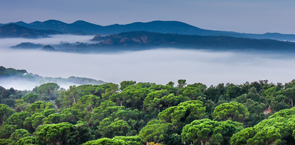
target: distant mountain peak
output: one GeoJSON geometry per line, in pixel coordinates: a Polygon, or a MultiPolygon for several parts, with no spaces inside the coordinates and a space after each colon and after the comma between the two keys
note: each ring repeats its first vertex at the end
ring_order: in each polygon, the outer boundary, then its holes
{"type": "Polygon", "coordinates": [[[35,21],[29,24],[33,25],[37,25],[43,23],[39,21],[35,21]]]}
{"type": "Polygon", "coordinates": [[[49,45],[44,45],[46,46],[43,46],[42,50],[49,51],[56,51],[56,49],[49,45]]]}
{"type": "Polygon", "coordinates": [[[67,24],[67,23],[57,20],[51,20],[53,19],[45,21],[42,23],[49,24],[67,24]]]}
{"type": "Polygon", "coordinates": [[[87,23],[88,24],[92,24],[83,20],[78,20],[70,24],[83,24],[87,23]]]}
{"type": "Polygon", "coordinates": [[[26,23],[22,21],[19,21],[14,24],[26,24],[26,23]]]}
{"type": "MultiPolygon", "coordinates": [[[[68,25],[76,26],[81,27],[79,26],[83,27],[81,26],[88,27],[101,27],[101,26],[90,23],[82,20],[78,20],[68,25]]],[[[76,30],[79,31],[84,31],[82,30],[76,30]]]]}

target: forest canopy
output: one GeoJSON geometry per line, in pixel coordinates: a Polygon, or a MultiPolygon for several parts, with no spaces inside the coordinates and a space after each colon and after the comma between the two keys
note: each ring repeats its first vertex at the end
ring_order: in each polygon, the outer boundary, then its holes
{"type": "Polygon", "coordinates": [[[71,86],[67,89],[62,89],[57,83],[46,83],[27,91],[16,90],[12,88],[6,89],[0,86],[0,145],[23,145],[27,144],[38,145],[145,145],[178,145],[183,144],[206,145],[212,144],[221,145],[272,145],[295,144],[295,111],[293,107],[295,99],[295,79],[288,83],[270,83],[266,80],[262,80],[238,85],[230,83],[225,84],[221,83],[215,86],[207,86],[201,83],[187,84],[185,80],[178,80],[177,84],[170,82],[165,85],[145,82],[124,81],[119,84],[109,83],[98,85],[89,85],[71,86]]]}

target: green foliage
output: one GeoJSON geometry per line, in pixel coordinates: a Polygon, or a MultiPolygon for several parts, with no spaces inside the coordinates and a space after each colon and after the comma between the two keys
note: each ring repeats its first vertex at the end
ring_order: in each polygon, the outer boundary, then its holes
{"type": "Polygon", "coordinates": [[[171,145],[186,143],[187,144],[240,144],[295,144],[295,121],[294,117],[295,112],[292,106],[294,95],[295,81],[284,84],[270,84],[265,80],[237,85],[228,83],[208,87],[202,83],[186,84],[186,80],[180,80],[175,88],[173,82],[163,85],[151,83],[137,83],[133,81],[123,81],[120,85],[109,83],[101,85],[90,85],[72,86],[66,90],[60,89],[54,84],[45,84],[35,88],[31,91],[19,91],[12,89],[5,89],[0,87],[0,103],[4,100],[4,104],[0,104],[0,117],[1,121],[0,128],[0,144],[69,144],[74,145],[83,144],[113,144],[124,145],[143,144],[150,142],[171,145]],[[40,100],[38,96],[44,96],[40,100]]]}
{"type": "Polygon", "coordinates": [[[136,81],[122,81],[120,84],[120,90],[123,90],[129,86],[132,85],[136,84],[136,81]]]}
{"type": "Polygon", "coordinates": [[[38,145],[39,143],[39,142],[36,137],[31,136],[27,136],[27,137],[22,138],[17,141],[16,144],[17,145],[38,145]]]}
{"type": "Polygon", "coordinates": [[[98,125],[100,121],[101,121],[105,118],[109,116],[114,112],[122,108],[123,107],[115,106],[115,103],[111,101],[105,101],[103,102],[102,102],[100,106],[94,109],[93,114],[92,112],[91,117],[90,121],[91,121],[93,125],[98,125]]]}
{"type": "Polygon", "coordinates": [[[21,111],[23,112],[17,112],[11,115],[7,120],[8,123],[12,125],[16,125],[18,129],[19,128],[23,128],[24,126],[23,127],[23,122],[24,122],[26,118],[30,116],[30,113],[25,111],[21,111]]]}
{"type": "Polygon", "coordinates": [[[180,79],[179,78],[177,87],[180,89],[184,87],[187,83],[186,84],[186,80],[182,79],[180,79]]]}
{"type": "Polygon", "coordinates": [[[142,145],[143,143],[143,141],[141,137],[137,136],[116,136],[112,139],[115,140],[121,140],[125,141],[125,144],[128,145],[142,145]]]}
{"type": "Polygon", "coordinates": [[[144,127],[143,127],[139,133],[139,135],[143,140],[145,142],[163,142],[164,140],[164,134],[168,128],[169,128],[171,124],[167,123],[164,123],[158,120],[152,120],[144,127]]]}
{"type": "Polygon", "coordinates": [[[227,144],[229,143],[229,139],[233,134],[237,132],[241,129],[243,125],[241,123],[230,121],[230,120],[222,122],[213,121],[209,119],[202,119],[200,120],[196,120],[185,126],[184,127],[181,134],[182,138],[182,141],[188,143],[195,143],[193,144],[199,143],[204,144],[202,143],[219,144],[227,144]]]}
{"type": "Polygon", "coordinates": [[[82,145],[125,145],[123,141],[119,140],[115,140],[107,138],[101,138],[101,139],[90,141],[87,142],[82,145]]]}
{"type": "Polygon", "coordinates": [[[228,103],[224,103],[216,107],[212,115],[214,119],[219,119],[224,121],[226,120],[230,120],[242,122],[246,119],[248,118],[249,114],[248,110],[241,104],[237,102],[232,102],[228,103]]]}
{"type": "Polygon", "coordinates": [[[86,142],[92,139],[89,127],[87,124],[80,123],[82,124],[77,124],[71,128],[69,133],[66,135],[65,144],[76,145],[81,145],[81,144],[86,142]]]}
{"type": "Polygon", "coordinates": [[[13,142],[9,139],[0,139],[0,145],[7,145],[12,143],[13,142]]]}
{"type": "Polygon", "coordinates": [[[61,103],[64,108],[68,108],[72,106],[72,105],[77,103],[77,101],[79,98],[78,93],[79,93],[77,88],[74,84],[74,86],[70,86],[70,88],[66,91],[64,93],[64,97],[63,95],[64,99],[63,97],[62,103],[61,103]]]}
{"type": "Polygon", "coordinates": [[[11,125],[4,123],[0,128],[0,138],[7,138],[5,139],[9,138],[12,133],[17,129],[17,125],[11,125]]]}
{"type": "Polygon", "coordinates": [[[40,101],[36,101],[38,102],[35,102],[32,104],[27,108],[26,107],[26,111],[30,113],[30,114],[41,113],[48,109],[54,109],[54,107],[52,103],[40,101]]]}
{"type": "Polygon", "coordinates": [[[11,134],[10,138],[9,139],[16,143],[16,142],[22,138],[27,137],[32,135],[26,130],[24,129],[18,129],[16,130],[15,131],[15,132],[11,134]]]}
{"type": "Polygon", "coordinates": [[[4,121],[6,121],[8,117],[14,113],[14,110],[10,109],[8,105],[4,104],[0,104],[0,127],[2,125],[4,121]]]}
{"type": "Polygon", "coordinates": [[[246,128],[235,134],[231,137],[231,144],[234,145],[238,145],[243,144],[247,145],[258,144],[294,144],[295,142],[293,132],[295,130],[294,123],[295,111],[293,107],[292,109],[288,109],[282,110],[274,114],[267,119],[264,120],[259,123],[253,127],[246,128]]]}
{"type": "Polygon", "coordinates": [[[194,120],[197,119],[201,119],[205,116],[206,112],[206,107],[203,107],[203,103],[201,101],[197,100],[192,100],[194,101],[189,101],[183,102],[181,103],[177,106],[170,107],[166,109],[158,114],[159,119],[164,121],[168,123],[172,123],[176,125],[178,124],[182,126],[189,123],[194,120]]]}
{"type": "Polygon", "coordinates": [[[188,86],[184,88],[182,92],[183,95],[188,97],[193,100],[197,99],[197,97],[202,96],[203,96],[202,90],[200,88],[192,86],[188,86]]]}
{"type": "Polygon", "coordinates": [[[32,104],[30,103],[34,103],[38,98],[39,100],[39,95],[35,93],[30,93],[26,95],[21,98],[26,102],[32,104]]]}
{"type": "Polygon", "coordinates": [[[58,84],[54,83],[45,83],[47,84],[43,84],[39,86],[37,90],[41,97],[41,100],[53,100],[57,98],[58,96],[58,89],[60,88],[58,84]]]}
{"type": "MultiPolygon", "coordinates": [[[[16,99],[20,99],[22,97],[22,93],[23,92],[19,91],[12,89],[14,88],[6,89],[1,86],[0,87],[0,104],[5,104],[9,106],[10,107],[16,107],[14,106],[15,102],[16,99]]],[[[1,75],[0,77],[1,79],[1,75]]]]}
{"type": "MultiPolygon", "coordinates": [[[[101,102],[101,98],[94,95],[86,95],[82,97],[78,100],[78,104],[81,105],[87,105],[85,106],[87,110],[92,112],[94,108],[98,107],[99,106],[101,102]]],[[[84,106],[83,107],[84,109],[84,106]]]]}
{"type": "Polygon", "coordinates": [[[44,120],[43,120],[45,124],[56,124],[62,122],[60,121],[61,119],[61,115],[59,113],[56,113],[48,115],[48,117],[44,120]]]}
{"type": "Polygon", "coordinates": [[[40,130],[41,131],[36,132],[37,136],[37,138],[41,140],[42,142],[47,144],[49,145],[53,145],[58,144],[56,143],[62,144],[66,142],[67,136],[71,131],[71,129],[73,126],[72,124],[65,122],[66,123],[54,124],[46,125],[45,127],[40,130]]]}
{"type": "Polygon", "coordinates": [[[180,103],[181,102],[189,100],[187,97],[180,96],[176,96],[173,94],[169,94],[168,90],[157,90],[159,91],[155,91],[148,94],[146,98],[145,98],[143,102],[145,107],[147,111],[154,113],[158,113],[167,108],[171,106],[174,106],[180,103]]]}
{"type": "Polygon", "coordinates": [[[129,132],[131,128],[127,122],[123,120],[119,120],[112,122],[109,118],[105,118],[98,127],[98,129],[97,131],[105,137],[111,138],[115,136],[126,136],[128,132],[129,132]]]}
{"type": "Polygon", "coordinates": [[[76,109],[70,108],[66,108],[68,109],[64,109],[61,113],[60,118],[61,122],[69,122],[73,124],[77,124],[75,123],[79,120],[78,115],[78,110],[76,109]]]}
{"type": "Polygon", "coordinates": [[[22,99],[16,99],[15,102],[15,107],[16,105],[15,110],[17,112],[25,111],[27,107],[28,108],[30,105],[27,103],[22,99]]]}
{"type": "Polygon", "coordinates": [[[259,103],[254,101],[250,99],[247,99],[245,103],[243,104],[246,108],[250,108],[248,110],[250,114],[248,118],[244,121],[247,122],[247,126],[253,126],[260,122],[261,121],[266,118],[266,114],[265,116],[264,111],[266,109],[265,105],[263,103],[259,103]]]}

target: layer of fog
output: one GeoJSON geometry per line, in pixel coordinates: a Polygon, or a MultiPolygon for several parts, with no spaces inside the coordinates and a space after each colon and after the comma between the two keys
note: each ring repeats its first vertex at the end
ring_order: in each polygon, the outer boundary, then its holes
{"type": "MultiPolygon", "coordinates": [[[[50,83],[53,81],[30,81],[25,79],[13,78],[9,78],[5,79],[1,79],[0,82],[0,86],[1,86],[7,89],[12,88],[20,90],[31,90],[35,87],[45,83],[50,83]]],[[[56,83],[61,87],[59,88],[67,89],[71,86],[75,85],[77,86],[82,84],[77,84],[69,82],[53,82],[56,83]]]]}
{"type": "MultiPolygon", "coordinates": [[[[152,82],[161,84],[165,84],[171,81],[177,82],[178,79],[186,79],[188,83],[195,83],[200,82],[209,86],[228,82],[238,84],[266,79],[274,83],[279,82],[283,83],[288,82],[295,78],[295,71],[294,66],[295,62],[295,58],[287,57],[282,54],[270,54],[238,52],[216,52],[201,50],[162,49],[142,51],[111,54],[79,54],[55,52],[49,52],[34,50],[22,50],[0,49],[0,66],[16,68],[17,69],[25,69],[29,72],[43,76],[54,77],[67,77],[72,76],[87,77],[108,82],[119,83],[124,80],[134,80],[138,82],[152,82]]],[[[0,85],[7,87],[12,87],[19,88],[14,84],[4,84],[0,79],[0,85]]]]}
{"type": "MultiPolygon", "coordinates": [[[[291,81],[295,76],[295,69],[293,69],[295,58],[290,54],[283,54],[248,52],[247,51],[241,52],[222,52],[199,50],[160,49],[143,51],[129,52],[110,54],[79,54],[55,52],[49,52],[37,50],[26,50],[10,49],[9,47],[16,45],[22,42],[29,42],[43,44],[58,44],[62,41],[71,43],[80,42],[88,42],[94,36],[64,35],[55,35],[48,38],[31,39],[19,38],[12,38],[0,39],[0,66],[9,67],[17,69],[26,69],[28,72],[40,75],[44,77],[66,77],[73,76],[93,78],[98,80],[102,80],[108,82],[119,83],[124,80],[134,80],[138,82],[152,82],[161,84],[165,84],[171,81],[177,82],[178,79],[186,79],[188,83],[193,83],[200,82],[208,85],[216,85],[219,83],[229,83],[241,84],[247,81],[249,82],[267,79],[271,82],[279,82],[283,83],[291,81]]],[[[0,85],[6,88],[12,87],[18,89],[31,89],[41,83],[23,82],[16,80],[11,80],[7,81],[2,79],[0,85]]],[[[59,84],[63,87],[67,87],[73,84],[59,84]]]]}
{"type": "Polygon", "coordinates": [[[23,42],[29,42],[38,44],[49,45],[56,44],[60,44],[60,42],[66,42],[71,43],[82,42],[91,43],[91,41],[90,40],[95,36],[93,35],[50,35],[49,37],[45,38],[32,39],[22,38],[4,38],[0,39],[0,49],[7,48],[11,48],[9,47],[17,45],[23,42]]]}

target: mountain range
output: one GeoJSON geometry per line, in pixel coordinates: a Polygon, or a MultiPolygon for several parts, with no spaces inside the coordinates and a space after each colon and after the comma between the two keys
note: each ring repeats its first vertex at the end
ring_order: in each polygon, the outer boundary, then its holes
{"type": "MultiPolygon", "coordinates": [[[[241,33],[235,32],[224,31],[208,30],[199,28],[182,22],[176,21],[153,21],[144,23],[142,22],[136,22],[128,24],[122,25],[117,24],[105,26],[98,25],[94,24],[84,21],[80,20],[72,23],[66,23],[61,21],[55,20],[48,20],[43,22],[37,21],[30,23],[26,23],[21,21],[13,23],[8,24],[14,24],[31,29],[38,30],[49,30],[62,33],[81,34],[117,34],[122,32],[139,31],[155,32],[160,33],[182,34],[189,35],[212,36],[227,36],[244,38],[265,39],[275,39],[280,40],[295,41],[295,35],[291,34],[270,33],[260,34],[241,33]]],[[[7,27],[6,24],[2,24],[2,27],[0,24],[0,30],[3,27],[7,27]]],[[[1,36],[1,30],[0,33],[1,36]]]]}
{"type": "Polygon", "coordinates": [[[171,34],[167,34],[151,32],[139,31],[135,31],[133,32],[125,32],[117,34],[110,35],[102,37],[98,35],[93,38],[92,41],[97,41],[101,43],[98,44],[102,47],[106,47],[108,46],[122,48],[122,47],[126,48],[133,47],[157,47],[164,48],[162,47],[184,48],[195,48],[199,49],[206,48],[229,49],[256,49],[279,50],[293,50],[295,47],[295,43],[268,39],[258,39],[240,38],[225,36],[205,36],[193,35],[171,34]]]}
{"type": "Polygon", "coordinates": [[[92,39],[93,43],[66,43],[54,44],[50,46],[45,46],[41,44],[37,44],[28,42],[24,42],[10,48],[19,49],[32,49],[49,50],[60,51],[65,52],[88,53],[112,52],[125,51],[135,51],[162,48],[194,49],[222,50],[257,50],[283,52],[295,52],[295,43],[268,39],[257,39],[241,38],[225,36],[207,36],[193,35],[171,34],[157,33],[153,32],[139,31],[134,31],[130,32],[123,32],[118,34],[106,35],[97,35],[92,39]]]}
{"type": "Polygon", "coordinates": [[[44,37],[48,37],[48,35],[58,34],[62,34],[60,32],[52,30],[41,30],[33,29],[22,26],[15,24],[8,24],[0,26],[0,38],[5,38],[18,37],[33,38],[44,37]]]}

